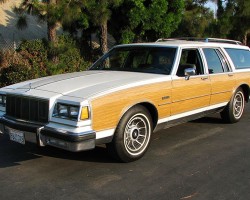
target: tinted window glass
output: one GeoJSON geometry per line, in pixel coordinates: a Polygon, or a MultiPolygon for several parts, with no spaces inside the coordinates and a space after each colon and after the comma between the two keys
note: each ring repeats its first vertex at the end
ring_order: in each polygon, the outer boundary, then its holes
{"type": "Polygon", "coordinates": [[[229,66],[228,62],[219,50],[216,50],[216,51],[219,56],[221,61],[224,68],[224,71],[227,72],[231,71],[229,66]]]}
{"type": "Polygon", "coordinates": [[[213,49],[205,48],[207,49],[203,49],[207,62],[208,66],[209,74],[218,73],[223,73],[224,71],[223,66],[219,57],[215,49],[213,49]]]}
{"type": "Polygon", "coordinates": [[[89,70],[105,70],[122,71],[143,72],[148,73],[167,74],[171,73],[176,52],[176,48],[164,47],[135,46],[131,47],[123,47],[115,48],[111,51],[105,55],[94,65],[89,70]]]}
{"type": "Polygon", "coordinates": [[[250,52],[249,50],[233,49],[227,48],[225,49],[231,58],[233,62],[236,69],[239,69],[250,68],[250,52]]]}
{"type": "Polygon", "coordinates": [[[179,66],[177,72],[177,76],[181,77],[185,76],[185,69],[190,68],[194,68],[196,71],[196,75],[200,75],[204,74],[204,70],[199,51],[196,49],[183,49],[182,52],[180,61],[179,66]]]}

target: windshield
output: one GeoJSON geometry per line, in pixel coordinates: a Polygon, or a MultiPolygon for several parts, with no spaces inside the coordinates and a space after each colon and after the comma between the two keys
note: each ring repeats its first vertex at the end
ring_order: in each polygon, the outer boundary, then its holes
{"type": "Polygon", "coordinates": [[[142,46],[140,47],[136,46],[131,47],[121,47],[115,48],[111,51],[105,55],[92,66],[89,70],[105,70],[120,71],[141,72],[148,73],[165,74],[169,75],[171,72],[176,52],[176,48],[168,47],[160,47],[142,46]]]}

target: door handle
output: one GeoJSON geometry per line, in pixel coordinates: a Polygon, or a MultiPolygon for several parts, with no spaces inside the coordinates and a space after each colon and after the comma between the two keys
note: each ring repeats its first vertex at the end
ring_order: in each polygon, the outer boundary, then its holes
{"type": "Polygon", "coordinates": [[[228,74],[229,77],[235,76],[232,74],[228,74]]]}
{"type": "Polygon", "coordinates": [[[208,77],[202,77],[201,80],[208,80],[208,77]]]}

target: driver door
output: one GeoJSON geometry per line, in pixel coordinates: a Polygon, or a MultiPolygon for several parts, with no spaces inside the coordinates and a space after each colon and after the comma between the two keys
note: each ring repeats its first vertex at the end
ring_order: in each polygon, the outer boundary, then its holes
{"type": "Polygon", "coordinates": [[[201,108],[208,107],[210,102],[211,85],[210,80],[208,74],[205,69],[201,57],[200,50],[197,48],[192,48],[188,49],[182,49],[181,56],[178,68],[172,82],[173,86],[172,98],[171,111],[171,116],[182,114],[184,117],[192,114],[196,114],[202,112],[201,108]],[[196,73],[188,79],[186,79],[184,70],[188,68],[194,68],[196,73]]]}

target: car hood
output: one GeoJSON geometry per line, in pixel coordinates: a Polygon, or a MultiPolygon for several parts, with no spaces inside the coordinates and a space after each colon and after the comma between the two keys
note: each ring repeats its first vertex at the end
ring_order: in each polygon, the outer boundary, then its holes
{"type": "Polygon", "coordinates": [[[23,91],[20,93],[27,93],[27,95],[34,93],[41,94],[46,92],[46,94],[50,93],[49,98],[55,95],[59,96],[63,95],[86,99],[106,93],[128,87],[131,87],[143,84],[148,84],[159,81],[169,76],[164,75],[144,73],[113,71],[83,71],[85,72],[80,72],[53,76],[37,79],[32,80],[9,86],[4,89],[12,93],[23,91]]]}

